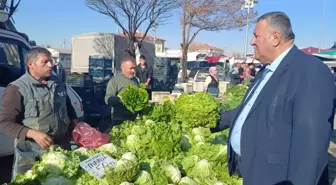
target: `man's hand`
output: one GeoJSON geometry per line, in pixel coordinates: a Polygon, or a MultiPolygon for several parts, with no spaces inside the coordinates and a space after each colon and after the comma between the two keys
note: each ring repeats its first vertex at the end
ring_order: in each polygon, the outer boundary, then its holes
{"type": "Polygon", "coordinates": [[[35,140],[40,146],[43,149],[48,149],[53,143],[53,141],[51,137],[44,133],[36,130],[30,129],[29,129],[27,133],[26,138],[30,138],[35,140]]]}
{"type": "Polygon", "coordinates": [[[113,106],[114,106],[118,105],[122,103],[120,98],[117,96],[113,96],[109,97],[108,101],[108,105],[113,106]]]}

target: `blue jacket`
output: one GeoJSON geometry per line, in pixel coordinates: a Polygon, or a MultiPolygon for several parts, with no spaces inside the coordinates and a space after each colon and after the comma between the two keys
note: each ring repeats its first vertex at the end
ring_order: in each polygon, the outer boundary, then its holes
{"type": "MultiPolygon", "coordinates": [[[[328,163],[328,148],[333,127],[334,111],[336,89],[334,83],[333,76],[327,66],[318,59],[304,53],[294,46],[285,57],[260,93],[249,114],[242,129],[241,140],[241,161],[239,169],[244,181],[244,185],[272,185],[286,180],[295,185],[316,185],[328,163]]],[[[218,127],[217,129],[222,130],[230,127],[233,128],[234,120],[239,112],[241,107],[236,108],[238,109],[226,112],[222,112],[218,127]]],[[[231,175],[235,172],[237,165],[236,155],[232,149],[230,144],[228,144],[228,163],[229,171],[231,175]]]]}

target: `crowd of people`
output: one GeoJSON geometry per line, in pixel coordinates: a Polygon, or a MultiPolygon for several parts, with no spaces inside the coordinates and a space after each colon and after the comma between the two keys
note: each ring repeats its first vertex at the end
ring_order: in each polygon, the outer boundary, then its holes
{"type": "Polygon", "coordinates": [[[236,64],[235,62],[233,69],[231,70],[229,74],[231,79],[230,83],[233,85],[243,84],[247,85],[251,84],[254,80],[256,75],[256,70],[255,65],[254,63],[250,63],[246,64],[245,62],[239,63],[241,62],[237,62],[236,64]]]}

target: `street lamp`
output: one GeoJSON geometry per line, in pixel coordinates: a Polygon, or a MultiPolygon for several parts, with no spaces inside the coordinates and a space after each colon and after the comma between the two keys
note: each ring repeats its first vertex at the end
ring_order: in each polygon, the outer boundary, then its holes
{"type": "Polygon", "coordinates": [[[246,28],[245,43],[245,47],[244,54],[245,58],[247,57],[247,53],[248,39],[248,33],[249,25],[250,9],[252,9],[258,2],[258,0],[245,0],[244,5],[243,4],[242,9],[247,9],[247,17],[246,28]]]}

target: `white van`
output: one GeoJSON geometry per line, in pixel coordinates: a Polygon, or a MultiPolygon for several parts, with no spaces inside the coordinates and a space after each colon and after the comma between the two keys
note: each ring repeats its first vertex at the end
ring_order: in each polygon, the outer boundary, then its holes
{"type": "MultiPolygon", "coordinates": [[[[0,104],[1,106],[3,92],[8,84],[13,81],[17,79],[26,72],[25,57],[28,51],[31,47],[29,40],[24,34],[14,31],[8,27],[13,27],[13,25],[8,25],[8,21],[4,17],[6,16],[6,12],[0,10],[0,20],[3,22],[0,22],[0,104]]],[[[0,149],[0,158],[6,156],[14,154],[14,138],[9,137],[0,132],[0,149]]],[[[74,108],[79,119],[82,119],[84,116],[82,101],[78,94],[67,84],[67,92],[74,108]]]]}

